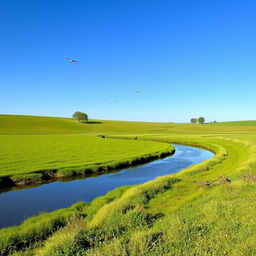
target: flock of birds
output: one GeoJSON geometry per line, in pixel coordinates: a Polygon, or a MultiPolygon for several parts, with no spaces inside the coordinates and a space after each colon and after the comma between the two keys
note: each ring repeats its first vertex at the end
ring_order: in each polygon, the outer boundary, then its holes
{"type": "MultiPolygon", "coordinates": [[[[63,58],[66,60],[70,63],[77,63],[78,61],[77,60],[66,57],[67,58],[63,58]]],[[[141,89],[139,89],[133,92],[136,94],[140,94],[142,91],[141,89]]],[[[113,105],[111,104],[116,104],[119,102],[115,100],[116,101],[112,101],[108,103],[110,104],[113,105]]]]}

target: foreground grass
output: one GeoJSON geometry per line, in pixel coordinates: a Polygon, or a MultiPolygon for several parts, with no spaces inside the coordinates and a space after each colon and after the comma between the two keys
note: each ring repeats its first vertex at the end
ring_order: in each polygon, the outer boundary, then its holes
{"type": "Polygon", "coordinates": [[[91,219],[94,214],[96,213],[99,208],[121,196],[130,186],[123,186],[122,188],[116,189],[108,193],[103,197],[96,198],[92,203],[84,203],[86,202],[77,203],[68,208],[55,211],[51,213],[43,213],[38,216],[33,217],[29,218],[20,225],[18,226],[6,228],[0,230],[0,255],[7,255],[12,252],[18,251],[24,248],[29,247],[33,247],[41,245],[41,242],[51,235],[57,230],[71,223],[74,223],[75,220],[87,219],[91,219]]]}
{"type": "MultiPolygon", "coordinates": [[[[255,166],[255,146],[245,142],[220,139],[197,139],[202,143],[216,152],[215,158],[177,174],[168,176],[128,189],[117,199],[103,206],[96,212],[91,220],[86,220],[83,225],[69,230],[61,230],[45,242],[44,246],[36,250],[36,255],[252,255],[256,252],[255,241],[255,234],[256,218],[254,212],[256,207],[252,200],[255,194],[255,185],[246,183],[242,177],[247,171],[255,166]],[[225,184],[210,188],[206,187],[197,187],[192,180],[214,180],[221,175],[227,175],[231,180],[231,184],[225,184]]],[[[186,143],[193,143],[193,139],[188,139],[186,143]]],[[[186,139],[180,142],[185,143],[186,139]]]]}
{"type": "Polygon", "coordinates": [[[255,229],[256,225],[255,208],[254,199],[256,195],[256,128],[252,123],[241,125],[241,122],[232,125],[226,124],[193,125],[183,124],[162,124],[154,131],[144,123],[144,133],[142,123],[138,124],[138,133],[134,131],[136,124],[131,125],[117,124],[117,131],[113,128],[115,122],[111,122],[109,134],[128,137],[138,137],[135,143],[141,140],[149,140],[197,145],[212,150],[216,154],[214,158],[175,174],[159,178],[141,185],[118,188],[104,196],[96,199],[89,204],[78,204],[68,209],[39,216],[24,223],[20,226],[0,230],[0,251],[4,256],[9,254],[18,255],[117,255],[256,255],[255,229]],[[232,182],[213,186],[201,186],[193,181],[214,181],[221,176],[227,177],[232,182]]]}

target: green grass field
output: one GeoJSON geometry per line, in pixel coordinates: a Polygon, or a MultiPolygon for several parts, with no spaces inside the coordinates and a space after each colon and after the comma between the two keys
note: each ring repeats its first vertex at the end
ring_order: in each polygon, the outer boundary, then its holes
{"type": "Polygon", "coordinates": [[[46,174],[54,169],[56,176],[73,176],[76,174],[84,174],[90,171],[97,171],[104,167],[116,167],[120,164],[147,156],[159,154],[163,152],[171,151],[172,149],[168,144],[146,141],[125,140],[105,139],[94,136],[80,135],[1,135],[0,150],[0,158],[1,162],[0,169],[0,177],[10,177],[14,180],[29,177],[41,178],[38,175],[46,174]]]}
{"type": "MultiPolygon", "coordinates": [[[[256,195],[256,121],[218,123],[201,125],[166,123],[121,122],[109,121],[97,121],[101,123],[87,125],[76,123],[72,119],[67,119],[72,125],[67,125],[64,130],[58,132],[48,127],[52,124],[46,125],[40,136],[31,135],[33,142],[42,137],[46,138],[50,136],[67,138],[73,135],[63,135],[67,133],[72,134],[77,137],[92,138],[98,134],[128,137],[138,136],[139,140],[123,140],[119,143],[131,142],[136,143],[141,142],[143,147],[144,140],[173,143],[181,143],[205,147],[215,152],[215,157],[209,160],[172,175],[167,176],[139,185],[119,188],[99,198],[88,204],[78,204],[65,210],[41,215],[28,220],[18,227],[14,227],[0,230],[0,254],[7,255],[12,252],[16,255],[54,255],[114,255],[118,256],[129,255],[256,255],[256,218],[255,214],[256,206],[254,202],[256,195]],[[203,182],[219,180],[222,175],[232,181],[213,186],[202,185],[193,181],[203,182]],[[81,126],[85,125],[85,129],[78,134],[81,126]],[[49,135],[58,133],[62,135],[49,135]]],[[[16,137],[26,135],[14,135],[27,133],[29,128],[25,121],[21,127],[12,125],[10,116],[8,125],[3,126],[0,132],[6,144],[16,137]]],[[[37,129],[39,124],[30,129],[31,134],[41,134],[37,129]]],[[[57,122],[64,123],[63,119],[54,118],[55,126],[57,122]]],[[[116,144],[119,140],[105,139],[116,144]]],[[[41,119],[34,117],[25,117],[29,119],[41,119]]]]}
{"type": "Polygon", "coordinates": [[[127,134],[146,134],[150,135],[155,134],[189,133],[193,134],[206,133],[222,134],[225,133],[256,133],[256,121],[227,122],[212,124],[206,124],[202,125],[194,124],[161,123],[145,122],[110,121],[104,120],[91,120],[87,123],[80,123],[70,118],[48,117],[27,116],[7,115],[0,115],[0,135],[18,135],[22,134],[26,135],[39,134],[89,134],[93,135],[98,134],[103,134],[114,135],[118,134],[122,135],[127,134]]]}

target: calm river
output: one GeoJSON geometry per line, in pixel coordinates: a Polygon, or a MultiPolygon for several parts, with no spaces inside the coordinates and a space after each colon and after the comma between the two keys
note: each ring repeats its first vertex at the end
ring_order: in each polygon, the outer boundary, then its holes
{"type": "Polygon", "coordinates": [[[19,224],[25,219],[31,216],[36,215],[42,212],[53,211],[62,208],[68,207],[73,204],[80,201],[91,201],[95,198],[105,194],[109,191],[124,185],[130,185],[143,183],[154,179],[159,176],[162,176],[177,172],[194,164],[196,164],[211,158],[215,155],[211,152],[203,149],[181,145],[174,145],[176,150],[175,154],[173,156],[158,160],[132,168],[125,169],[115,172],[94,176],[86,177],[82,179],[75,179],[64,182],[66,180],[60,180],[45,184],[35,187],[13,191],[3,192],[0,191],[0,228],[19,224]]]}

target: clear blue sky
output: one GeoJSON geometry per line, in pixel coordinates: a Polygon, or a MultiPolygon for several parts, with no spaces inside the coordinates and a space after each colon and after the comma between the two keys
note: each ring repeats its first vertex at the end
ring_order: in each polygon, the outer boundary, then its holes
{"type": "Polygon", "coordinates": [[[0,113],[58,116],[70,116],[77,110],[88,113],[89,117],[98,119],[185,122],[189,121],[191,117],[205,116],[208,121],[217,120],[245,120],[256,119],[256,0],[238,0],[120,0],[75,0],[1,0],[0,5],[0,113]],[[67,57],[76,59],[79,63],[70,63],[63,59],[67,57]],[[139,95],[133,92],[139,89],[143,90],[139,95]],[[113,101],[118,101],[118,103],[108,104],[113,101]]]}

